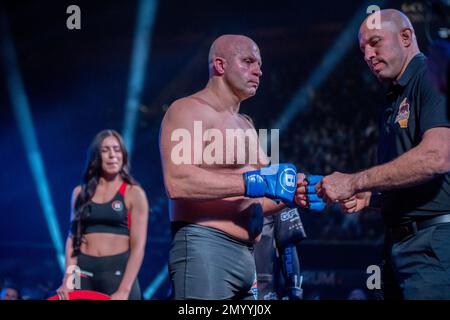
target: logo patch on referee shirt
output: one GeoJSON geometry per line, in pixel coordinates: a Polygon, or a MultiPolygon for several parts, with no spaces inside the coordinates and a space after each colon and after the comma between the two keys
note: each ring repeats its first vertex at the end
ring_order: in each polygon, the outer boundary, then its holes
{"type": "Polygon", "coordinates": [[[408,102],[407,98],[404,98],[402,102],[400,103],[399,110],[395,119],[395,123],[399,123],[401,129],[402,128],[407,128],[408,124],[408,120],[410,115],[410,106],[408,102]]]}
{"type": "Polygon", "coordinates": [[[117,200],[112,203],[112,209],[116,211],[122,211],[123,209],[123,202],[119,200],[117,200]]]}

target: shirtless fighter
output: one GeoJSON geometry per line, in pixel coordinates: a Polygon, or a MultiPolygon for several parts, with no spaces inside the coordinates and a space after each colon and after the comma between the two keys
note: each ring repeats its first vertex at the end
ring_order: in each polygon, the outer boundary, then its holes
{"type": "Polygon", "coordinates": [[[261,235],[264,215],[274,214],[292,203],[297,183],[296,168],[290,164],[269,165],[269,160],[259,145],[257,133],[250,119],[239,112],[241,102],[256,93],[262,73],[259,48],[251,38],[239,35],[222,35],[214,41],[209,51],[209,81],[204,89],[187,97],[176,100],[169,108],[162,122],[160,137],[160,148],[165,186],[170,202],[170,214],[173,236],[169,260],[169,271],[173,286],[175,299],[254,299],[256,295],[256,274],[253,245],[261,235]],[[246,143],[235,146],[234,142],[243,138],[246,143]]]}

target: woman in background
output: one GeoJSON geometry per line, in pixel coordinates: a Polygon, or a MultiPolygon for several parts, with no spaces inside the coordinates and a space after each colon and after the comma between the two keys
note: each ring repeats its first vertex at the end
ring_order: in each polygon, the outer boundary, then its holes
{"type": "Polygon", "coordinates": [[[84,174],[83,183],[75,188],[72,195],[71,209],[71,230],[66,242],[66,272],[61,286],[57,291],[60,300],[68,299],[68,293],[75,289],[98,291],[110,295],[112,300],[142,299],[137,277],[143,260],[147,236],[148,213],[149,209],[146,194],[129,173],[128,156],[122,138],[115,130],[104,130],[97,134],[91,145],[86,168],[84,174]],[[77,284],[78,277],[80,286],[73,289],[73,284],[77,284]]]}

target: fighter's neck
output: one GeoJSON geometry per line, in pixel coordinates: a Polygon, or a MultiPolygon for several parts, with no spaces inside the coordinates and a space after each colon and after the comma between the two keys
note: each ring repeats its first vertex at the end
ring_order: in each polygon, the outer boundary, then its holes
{"type": "Polygon", "coordinates": [[[205,99],[211,102],[212,105],[219,111],[227,111],[233,113],[239,113],[241,99],[234,94],[223,82],[217,81],[210,79],[206,87],[202,92],[205,99]]]}

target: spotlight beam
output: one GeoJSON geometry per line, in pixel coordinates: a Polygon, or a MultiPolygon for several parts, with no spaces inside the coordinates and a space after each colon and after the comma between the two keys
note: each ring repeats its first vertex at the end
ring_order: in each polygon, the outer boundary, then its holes
{"type": "Polygon", "coordinates": [[[43,161],[37,140],[29,104],[16,57],[14,45],[10,35],[6,19],[6,15],[0,11],[0,28],[3,41],[1,47],[6,77],[6,83],[16,121],[25,147],[28,164],[30,168],[47,225],[50,236],[57,254],[57,260],[60,268],[64,272],[65,259],[62,239],[58,222],[56,216],[43,161]]]}
{"type": "Polygon", "coordinates": [[[135,33],[129,78],[128,89],[125,111],[125,115],[123,129],[123,135],[125,144],[129,154],[130,160],[133,151],[134,143],[134,135],[138,118],[139,109],[145,78],[146,65],[150,55],[150,46],[152,39],[152,34],[158,1],[156,0],[140,0],[138,4],[137,17],[135,33]]]}

